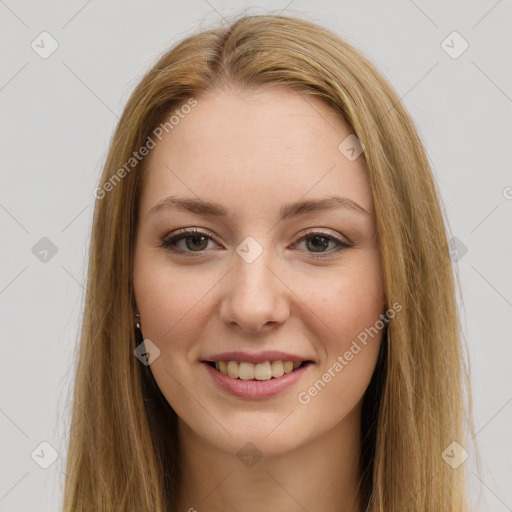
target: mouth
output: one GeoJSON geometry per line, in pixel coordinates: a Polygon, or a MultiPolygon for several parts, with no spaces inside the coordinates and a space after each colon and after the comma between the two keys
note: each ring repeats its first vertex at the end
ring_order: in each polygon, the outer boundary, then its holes
{"type": "Polygon", "coordinates": [[[284,361],[278,360],[270,361],[254,364],[250,362],[240,361],[229,361],[201,361],[223,375],[234,380],[255,381],[266,381],[278,379],[284,375],[292,373],[304,367],[314,364],[313,361],[284,361]]]}

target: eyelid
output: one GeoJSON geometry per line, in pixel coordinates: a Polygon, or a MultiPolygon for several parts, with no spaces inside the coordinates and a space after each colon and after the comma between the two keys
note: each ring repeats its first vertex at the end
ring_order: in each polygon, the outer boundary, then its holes
{"type": "Polygon", "coordinates": [[[338,234],[334,234],[330,231],[323,231],[322,229],[314,228],[309,228],[302,233],[299,237],[298,241],[300,241],[309,235],[316,234],[325,236],[330,238],[338,242],[349,245],[353,245],[349,240],[349,239],[342,235],[338,234]]]}

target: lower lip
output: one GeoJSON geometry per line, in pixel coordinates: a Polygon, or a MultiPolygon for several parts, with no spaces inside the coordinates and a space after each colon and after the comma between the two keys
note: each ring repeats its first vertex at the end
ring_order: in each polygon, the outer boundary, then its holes
{"type": "Polygon", "coordinates": [[[314,363],[309,363],[291,372],[280,377],[264,381],[235,379],[225,375],[211,366],[207,363],[203,363],[213,380],[224,390],[238,397],[252,399],[263,399],[277,395],[286,389],[294,385],[308,370],[314,363]]]}

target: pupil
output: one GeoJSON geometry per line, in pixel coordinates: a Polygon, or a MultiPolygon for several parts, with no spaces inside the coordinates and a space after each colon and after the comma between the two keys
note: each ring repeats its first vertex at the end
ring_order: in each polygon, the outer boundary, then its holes
{"type": "MultiPolygon", "coordinates": [[[[187,248],[193,250],[195,248],[194,247],[191,247],[188,241],[190,240],[194,241],[193,242],[194,245],[196,243],[198,239],[203,239],[203,243],[205,240],[207,243],[207,238],[201,235],[193,235],[195,236],[188,237],[186,245],[187,245],[187,248]]],[[[203,249],[207,246],[204,243],[203,244],[199,249],[203,249]]],[[[195,247],[196,248],[197,250],[197,247],[195,247]]]]}
{"type": "Polygon", "coordinates": [[[323,243],[318,244],[314,243],[312,243],[313,247],[316,247],[321,249],[327,247],[329,242],[326,237],[320,236],[316,236],[310,239],[311,242],[315,241],[322,240],[323,240],[323,243]]]}

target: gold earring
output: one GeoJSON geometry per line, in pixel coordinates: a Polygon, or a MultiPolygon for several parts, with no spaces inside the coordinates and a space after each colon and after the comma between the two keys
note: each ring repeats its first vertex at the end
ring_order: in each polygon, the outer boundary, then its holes
{"type": "Polygon", "coordinates": [[[135,323],[136,328],[140,330],[140,314],[138,313],[136,313],[136,325],[135,323]]]}

